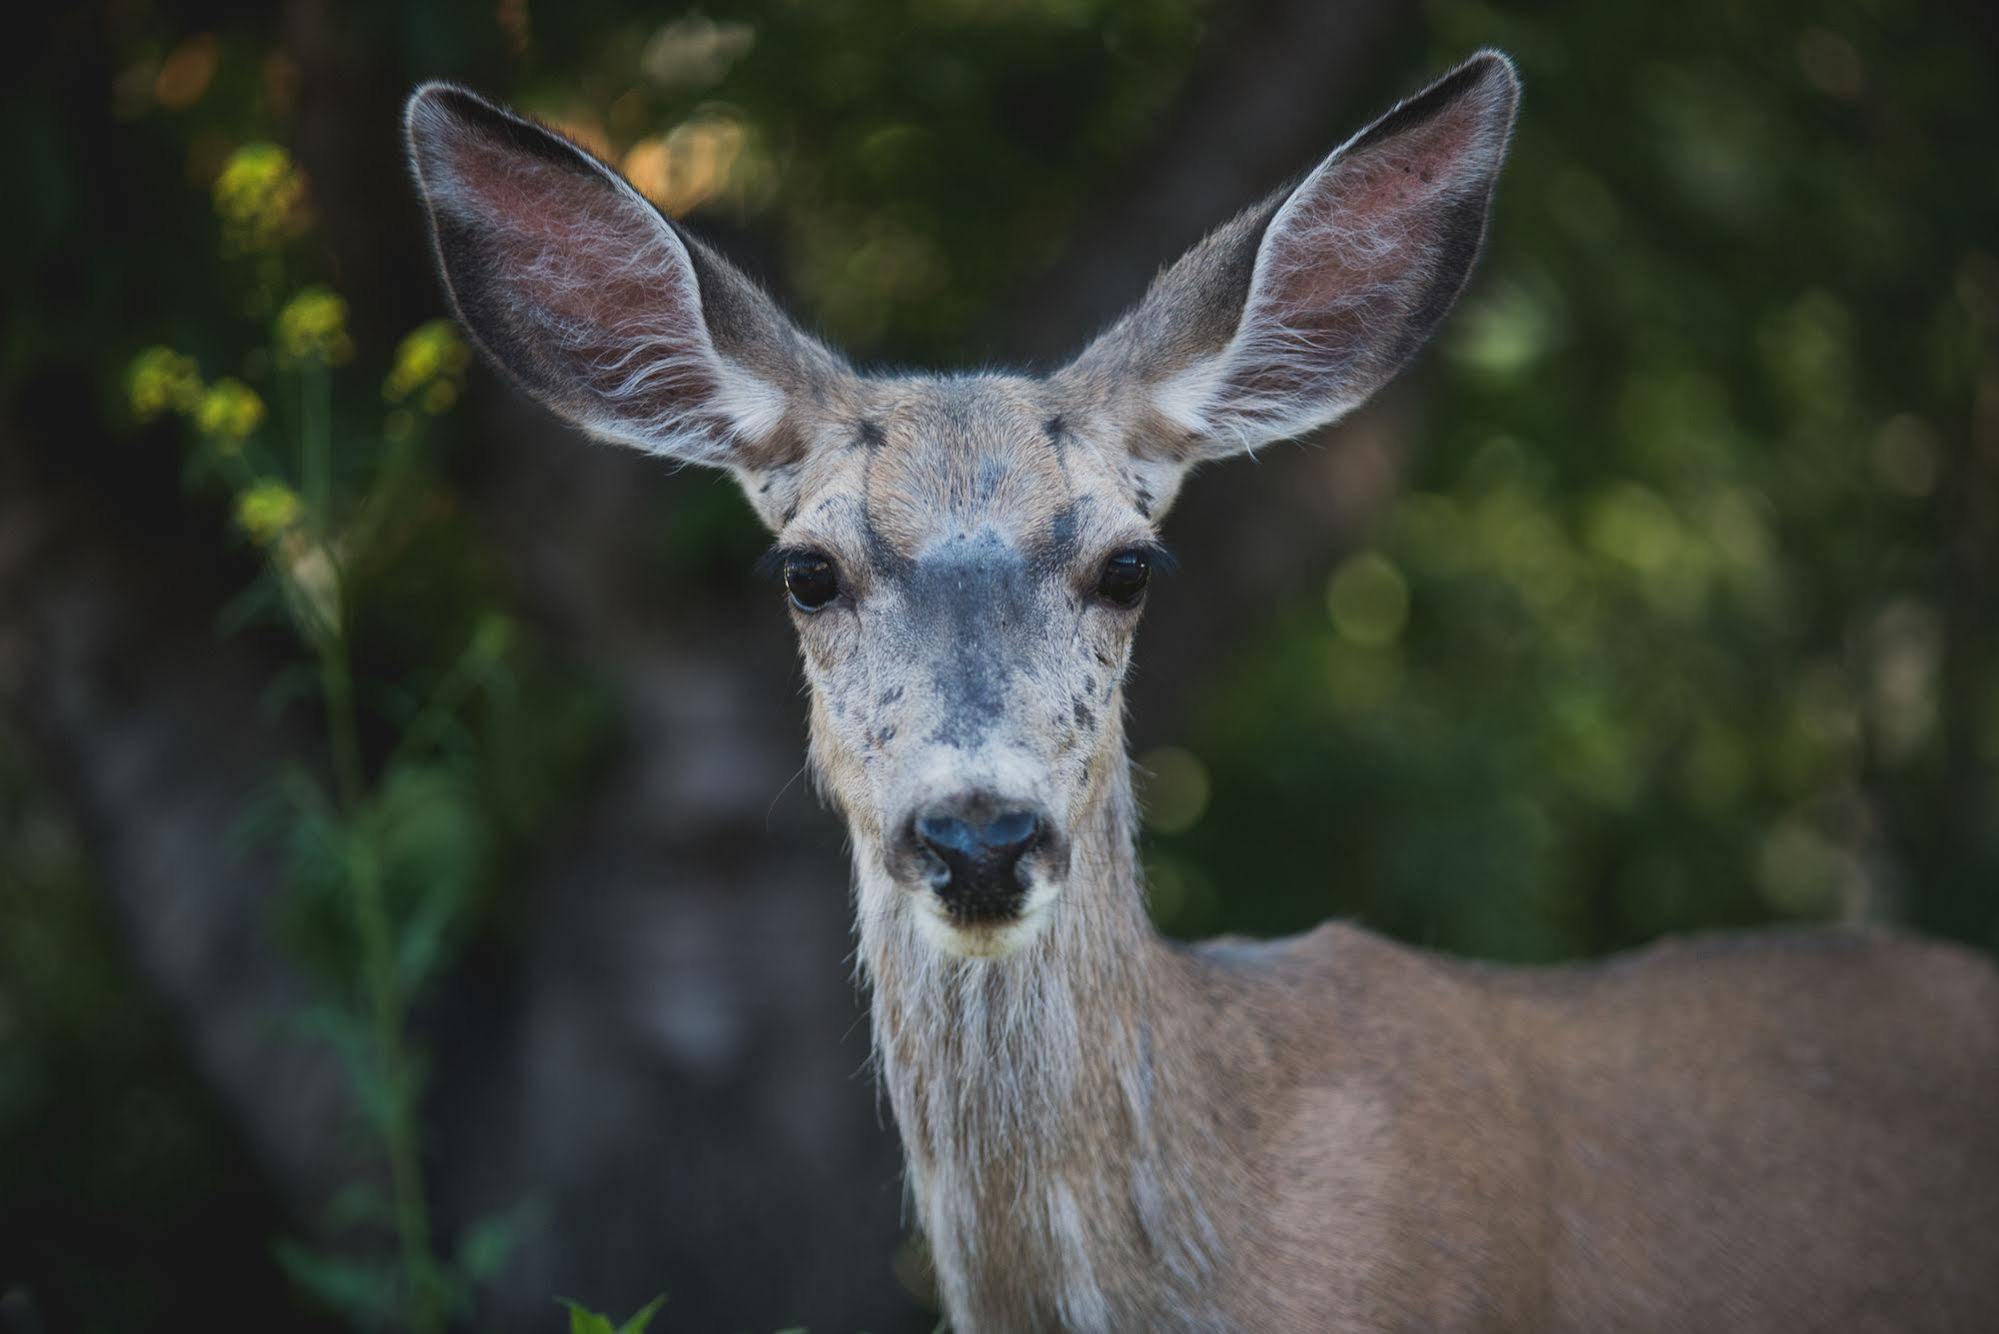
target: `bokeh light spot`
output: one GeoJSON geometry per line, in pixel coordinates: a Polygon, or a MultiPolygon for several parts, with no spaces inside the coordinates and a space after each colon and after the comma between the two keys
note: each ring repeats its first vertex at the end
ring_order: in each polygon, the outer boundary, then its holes
{"type": "Polygon", "coordinates": [[[1362,646],[1378,647],[1392,644],[1402,633],[1409,613],[1410,595],[1406,580],[1395,564],[1378,552],[1364,552],[1345,561],[1329,578],[1326,603],[1335,626],[1343,637],[1362,646]]]}

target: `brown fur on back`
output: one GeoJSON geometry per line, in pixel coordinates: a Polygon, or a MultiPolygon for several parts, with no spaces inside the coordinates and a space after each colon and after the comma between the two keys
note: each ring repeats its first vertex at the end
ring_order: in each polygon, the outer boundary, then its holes
{"type": "Polygon", "coordinates": [[[1186,961],[1194,986],[1234,996],[1229,1012],[1269,1054],[1253,1097],[1275,1111],[1260,1127],[1231,1213],[1254,1241],[1229,1281],[1247,1328],[1608,1330],[1967,1330],[1999,1328],[1999,979],[1988,960],[1960,949],[1878,931],[1822,929],[1692,938],[1594,964],[1519,970],[1466,965],[1394,945],[1349,927],[1331,926],[1270,947],[1197,950],[1186,961]]]}

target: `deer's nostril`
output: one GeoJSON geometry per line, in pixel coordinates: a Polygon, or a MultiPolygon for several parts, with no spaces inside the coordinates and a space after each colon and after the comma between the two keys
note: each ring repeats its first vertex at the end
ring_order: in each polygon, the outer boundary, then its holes
{"type": "Polygon", "coordinates": [[[1005,812],[981,826],[953,816],[926,815],[917,822],[918,836],[941,857],[975,858],[1011,855],[1015,861],[1033,840],[1039,828],[1039,818],[1031,811],[1005,812]]]}
{"type": "Polygon", "coordinates": [[[1009,915],[1017,910],[1025,888],[1018,875],[1019,861],[1039,843],[1043,825],[1037,813],[1024,809],[1003,810],[986,818],[967,812],[972,818],[944,811],[929,812],[915,819],[912,832],[929,857],[929,884],[953,910],[973,917],[1009,915]]]}

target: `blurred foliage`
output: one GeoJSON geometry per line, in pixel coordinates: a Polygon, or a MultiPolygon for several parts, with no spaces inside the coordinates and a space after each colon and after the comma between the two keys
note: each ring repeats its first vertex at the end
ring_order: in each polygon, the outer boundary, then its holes
{"type": "Polygon", "coordinates": [[[1337,912],[1423,943],[1508,959],[1550,959],[1623,947],[1667,931],[1795,917],[1882,916],[1999,947],[1999,607],[1989,593],[1999,557],[1999,179],[1986,164],[1999,106],[1976,19],[1931,7],[1865,2],[1820,5],[1801,23],[1779,7],[1569,8],[1511,13],[1457,0],[1426,5],[1432,67],[1484,43],[1516,56],[1528,90],[1480,281],[1421,376],[1421,447],[1402,460],[1404,486],[1358,552],[1327,572],[1324,602],[1288,608],[1246,652],[1151,800],[1176,807],[1149,845],[1159,908],[1176,930],[1288,930],[1337,912]],[[1195,786],[1212,795],[1198,821],[1181,810],[1195,786]]]}
{"type": "MultiPolygon", "coordinates": [[[[1591,954],[1685,928],[1799,917],[1882,915],[1999,946],[1999,348],[1999,179],[1988,163],[1999,104],[1981,12],[1874,0],[1812,6],[1494,6],[1426,0],[1421,42],[1381,62],[1384,97],[1483,44],[1515,54],[1529,90],[1481,278],[1416,377],[1408,441],[1335,433],[1329,451],[1380,450],[1400,482],[1360,542],[1244,645],[1187,735],[1143,756],[1154,911],[1177,934],[1287,931],[1341,913],[1408,939],[1502,959],[1591,954]]],[[[513,611],[506,564],[469,514],[482,456],[456,415],[468,358],[418,271],[414,208],[392,221],[409,262],[372,287],[334,261],[328,189],[306,170],[305,80],[457,77],[550,119],[618,164],[656,201],[726,239],[809,323],[865,360],[942,364],[981,314],[1049,260],[1152,131],[1200,54],[1207,8],[1197,0],[760,0],[669,12],[616,0],[252,7],[122,1],[47,15],[4,64],[0,111],[21,174],[0,247],[0,391],[24,417],[70,423],[90,466],[114,480],[177,434],[187,441],[188,510],[256,582],[222,613],[222,630],[275,629],[296,651],[265,702],[318,741],[245,814],[244,834],[288,856],[283,938],[324,990],[301,1024],[345,1054],[374,1140],[403,1167],[328,1206],[338,1251],[287,1245],[289,1272],[363,1325],[405,1320],[413,1293],[458,1310],[533,1213],[502,1214],[454,1239],[410,1238],[423,1081],[403,1016],[505,900],[509,868],[553,818],[606,731],[602,702],[513,611]]],[[[26,768],[0,769],[0,1145],[32,1144],[51,1167],[0,1152],[0,1237],[26,1236],[28,1209],[54,1211],[30,1268],[76,1329],[178,1325],[174,1266],[131,1257],[112,1217],[153,1238],[206,1211],[273,1228],[271,1203],[228,1186],[224,1135],[97,919],[75,840],[48,839],[26,768]],[[152,1184],[120,1206],[121,1175],[152,1184]]],[[[725,486],[687,487],[656,547],[661,584],[684,589],[747,563],[755,528],[725,486]]]]}
{"type": "Polygon", "coordinates": [[[456,403],[471,356],[450,323],[433,319],[401,339],[375,397],[334,372],[356,358],[345,299],[323,283],[298,281],[294,243],[309,236],[304,178],[284,148],[258,141],[225,158],[212,192],[226,253],[248,264],[246,314],[268,320],[235,363],[263,383],[276,408],[234,375],[203,383],[196,357],[159,345],[140,351],[127,372],[128,405],[136,421],[177,412],[191,429],[190,482],[231,491],[236,528],[264,554],[259,578],[224,611],[225,629],[268,618],[292,634],[309,658],[277,674],[265,699],[273,709],[309,697],[327,744],[323,763],[301,758],[254,802],[241,824],[242,845],[277,844],[290,870],[285,938],[321,987],[318,1001],[292,1020],[299,1035],[326,1043],[338,1054],[363,1125],[379,1144],[386,1185],[356,1180],[328,1205],[326,1233],[346,1240],[339,1250],[287,1240],[276,1253],[291,1279],[361,1327],[435,1331],[473,1308],[478,1285],[494,1277],[537,1212],[531,1202],[468,1226],[453,1257],[439,1253],[422,1169],[424,1054],[409,1030],[409,1012],[475,923],[494,888],[505,845],[533,828],[594,731],[558,690],[522,684],[523,657],[499,588],[478,576],[479,542],[462,528],[424,444],[430,421],[456,403]],[[356,650],[377,631],[369,612],[405,601],[422,565],[439,603],[429,618],[443,633],[422,642],[400,634],[389,642],[410,657],[356,676],[356,650]]]}

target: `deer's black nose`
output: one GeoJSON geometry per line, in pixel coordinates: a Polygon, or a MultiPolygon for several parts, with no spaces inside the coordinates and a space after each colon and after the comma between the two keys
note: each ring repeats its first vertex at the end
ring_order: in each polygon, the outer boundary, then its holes
{"type": "Polygon", "coordinates": [[[1026,808],[994,809],[990,803],[976,800],[936,806],[914,818],[911,833],[928,857],[927,871],[931,887],[954,914],[969,919],[1007,918],[1017,912],[1026,889],[1019,875],[1019,863],[1042,839],[1043,823],[1037,812],[1026,808]]]}

